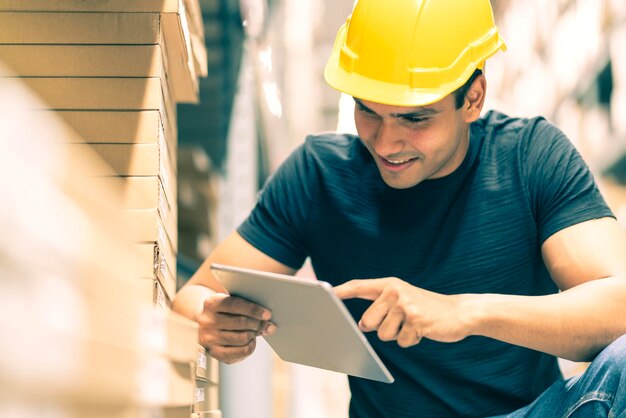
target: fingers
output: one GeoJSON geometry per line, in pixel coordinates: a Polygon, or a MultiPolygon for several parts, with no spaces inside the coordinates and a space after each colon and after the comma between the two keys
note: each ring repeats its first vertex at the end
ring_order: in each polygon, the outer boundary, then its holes
{"type": "MultiPolygon", "coordinates": [[[[399,316],[399,320],[398,327],[404,318],[401,306],[397,306],[400,293],[400,290],[395,287],[397,286],[388,286],[364,313],[359,323],[362,330],[366,332],[376,330],[380,327],[392,308],[394,308],[394,316],[399,316]]],[[[392,327],[394,323],[389,323],[392,327]]],[[[395,322],[398,318],[394,318],[395,322]]]]}
{"type": "Polygon", "coordinates": [[[404,324],[401,329],[397,336],[397,342],[400,347],[406,348],[417,344],[421,341],[421,337],[417,333],[415,329],[411,326],[404,324]]]}
{"type": "Polygon", "coordinates": [[[257,333],[254,331],[216,331],[209,329],[200,329],[200,341],[202,345],[209,346],[215,345],[226,346],[241,347],[246,345],[253,339],[257,338],[257,333]]]}
{"type": "Polygon", "coordinates": [[[374,300],[379,297],[385,288],[392,278],[386,278],[383,279],[352,280],[333,288],[334,292],[340,299],[361,298],[361,299],[374,300]]]}
{"type": "Polygon", "coordinates": [[[204,308],[212,312],[233,314],[246,316],[258,320],[269,320],[271,317],[271,312],[263,307],[259,305],[236,296],[231,296],[223,294],[217,294],[205,301],[204,308]]]}
{"type": "Polygon", "coordinates": [[[261,335],[264,336],[271,335],[275,332],[277,328],[275,324],[269,321],[259,321],[245,316],[226,314],[216,314],[215,328],[221,331],[252,332],[257,336],[261,335]]]}
{"type": "Polygon", "coordinates": [[[403,311],[397,307],[393,307],[384,318],[382,322],[378,328],[377,334],[380,340],[385,341],[392,341],[397,339],[398,335],[403,324],[404,318],[405,317],[403,311]]]}
{"type": "Polygon", "coordinates": [[[259,305],[238,297],[221,294],[214,294],[205,301],[203,311],[198,317],[198,322],[200,326],[199,341],[209,352],[213,357],[228,364],[237,362],[252,354],[256,346],[256,338],[261,335],[272,335],[276,330],[276,325],[269,321],[271,317],[271,312],[259,305]]]}
{"type": "Polygon", "coordinates": [[[364,313],[359,322],[359,326],[362,331],[367,332],[378,330],[388,314],[392,306],[392,302],[378,298],[364,313]]]}
{"type": "Polygon", "coordinates": [[[246,316],[222,313],[215,314],[216,323],[220,330],[237,331],[260,331],[267,326],[268,322],[246,316]]]}
{"type": "Polygon", "coordinates": [[[377,330],[377,336],[382,341],[391,341],[396,340],[399,346],[406,348],[417,344],[422,340],[415,327],[406,321],[406,315],[403,309],[397,305],[392,306],[387,312],[378,325],[372,325],[379,319],[374,315],[381,315],[384,310],[381,303],[380,310],[376,312],[370,317],[367,310],[363,316],[359,324],[360,328],[364,331],[372,331],[377,330]],[[366,327],[364,321],[370,321],[366,327]]]}
{"type": "Polygon", "coordinates": [[[269,323],[260,331],[229,331],[217,330],[209,328],[200,328],[199,343],[206,348],[213,357],[228,364],[239,361],[253,353],[256,343],[256,338],[260,335],[272,335],[276,330],[276,325],[269,323]]]}
{"type": "Polygon", "coordinates": [[[244,359],[252,354],[256,347],[256,339],[252,339],[244,346],[239,347],[215,345],[213,346],[205,346],[209,354],[214,358],[227,364],[234,364],[244,359]]]}
{"type": "Polygon", "coordinates": [[[360,297],[376,292],[380,292],[372,304],[365,312],[359,322],[360,329],[366,332],[375,330],[380,340],[385,341],[391,341],[396,340],[401,347],[409,347],[420,342],[421,338],[415,326],[415,320],[408,320],[408,312],[412,313],[411,318],[415,317],[415,308],[407,304],[406,298],[401,299],[402,294],[406,293],[406,284],[397,279],[390,278],[361,281],[357,280],[346,283],[341,289],[337,288],[340,296],[353,295],[360,297]],[[368,282],[378,282],[369,287],[368,282]],[[379,286],[383,286],[382,291],[379,286]]]}

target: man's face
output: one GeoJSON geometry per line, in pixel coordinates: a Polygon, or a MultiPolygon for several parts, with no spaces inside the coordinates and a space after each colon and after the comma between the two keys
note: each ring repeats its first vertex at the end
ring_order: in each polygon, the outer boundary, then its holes
{"type": "Polygon", "coordinates": [[[361,140],[371,153],[386,184],[397,189],[409,188],[427,179],[433,179],[445,176],[451,173],[463,162],[468,146],[469,119],[463,109],[455,110],[455,100],[451,94],[440,101],[433,104],[419,107],[390,106],[355,98],[355,124],[361,140]]]}

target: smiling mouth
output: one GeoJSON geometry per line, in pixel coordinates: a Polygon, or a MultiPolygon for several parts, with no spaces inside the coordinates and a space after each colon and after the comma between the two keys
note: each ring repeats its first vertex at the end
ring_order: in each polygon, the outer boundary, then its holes
{"type": "Polygon", "coordinates": [[[413,158],[410,159],[398,160],[383,159],[386,161],[386,162],[395,165],[401,165],[408,162],[412,160],[413,158]]]}
{"type": "Polygon", "coordinates": [[[378,156],[383,166],[386,168],[394,170],[400,170],[405,168],[409,166],[410,164],[418,159],[417,157],[405,159],[388,159],[378,156]]]}

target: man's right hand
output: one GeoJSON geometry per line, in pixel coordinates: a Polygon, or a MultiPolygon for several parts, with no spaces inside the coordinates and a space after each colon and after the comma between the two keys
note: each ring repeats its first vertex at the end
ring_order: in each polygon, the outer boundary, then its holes
{"type": "Polygon", "coordinates": [[[277,326],[270,322],[271,313],[268,309],[239,297],[229,295],[222,293],[215,293],[208,297],[204,302],[202,311],[198,313],[196,320],[200,326],[199,335],[199,343],[206,348],[212,357],[227,364],[232,364],[244,359],[253,353],[256,347],[256,337],[274,334],[277,326]]]}

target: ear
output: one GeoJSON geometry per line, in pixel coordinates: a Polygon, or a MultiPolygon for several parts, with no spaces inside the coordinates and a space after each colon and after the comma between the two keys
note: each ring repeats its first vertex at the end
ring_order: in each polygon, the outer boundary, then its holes
{"type": "Polygon", "coordinates": [[[476,121],[480,116],[484,103],[486,95],[486,77],[482,74],[477,76],[467,92],[463,108],[465,122],[470,123],[476,121]]]}

